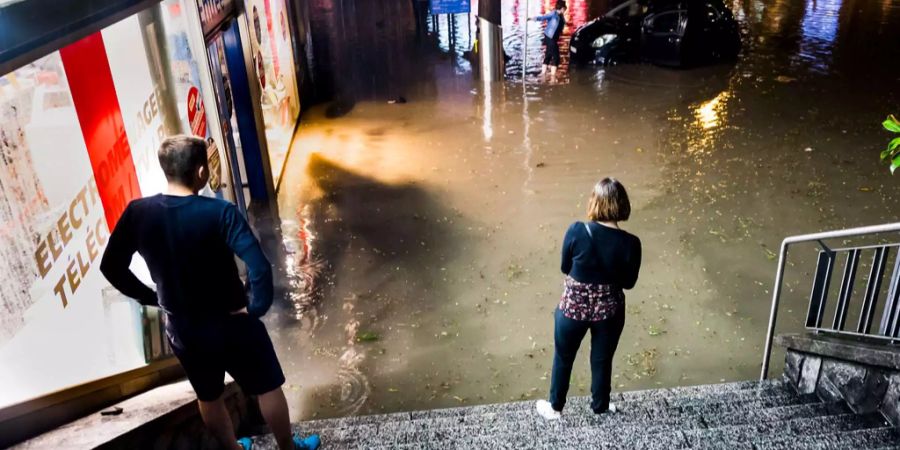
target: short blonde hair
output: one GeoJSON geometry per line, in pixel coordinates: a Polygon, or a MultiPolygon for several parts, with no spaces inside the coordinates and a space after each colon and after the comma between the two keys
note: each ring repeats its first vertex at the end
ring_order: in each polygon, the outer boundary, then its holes
{"type": "Polygon", "coordinates": [[[619,181],[614,178],[607,177],[599,181],[594,187],[588,204],[587,213],[588,219],[592,221],[626,221],[630,217],[631,207],[627,193],[624,187],[619,181]]]}

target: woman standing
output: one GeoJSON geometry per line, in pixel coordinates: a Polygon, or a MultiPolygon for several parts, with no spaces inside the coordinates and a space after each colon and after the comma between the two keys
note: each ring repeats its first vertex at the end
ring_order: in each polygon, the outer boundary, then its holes
{"type": "Polygon", "coordinates": [[[637,237],[619,228],[619,222],[629,219],[631,207],[625,188],[620,182],[612,178],[605,178],[595,185],[588,206],[588,222],[576,222],[568,228],[563,242],[561,270],[566,276],[563,296],[555,313],[555,350],[549,400],[538,400],[536,407],[540,415],[547,419],[558,419],[565,405],[572,369],[580,344],[587,332],[591,331],[591,349],[590,358],[592,377],[591,391],[592,395],[591,409],[598,414],[616,410],[610,402],[612,360],[624,325],[625,315],[625,296],[623,290],[634,288],[641,263],[641,242],[637,237]]]}

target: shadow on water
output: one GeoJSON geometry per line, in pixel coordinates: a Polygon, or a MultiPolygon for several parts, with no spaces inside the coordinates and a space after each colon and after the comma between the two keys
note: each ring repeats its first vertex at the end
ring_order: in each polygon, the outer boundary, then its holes
{"type": "Polygon", "coordinates": [[[336,118],[343,117],[350,113],[354,109],[355,105],[355,101],[351,100],[337,100],[332,102],[326,107],[325,112],[325,116],[331,119],[336,118]]]}
{"type": "MultiPolygon", "coordinates": [[[[406,358],[399,349],[409,348],[433,333],[432,327],[416,325],[440,309],[449,296],[440,280],[440,268],[456,255],[446,217],[457,216],[439,204],[432,195],[413,183],[388,184],[350,170],[318,154],[311,154],[306,168],[310,198],[292,220],[285,220],[285,244],[288,255],[288,279],[294,290],[290,295],[301,326],[280,330],[291,335],[292,344],[334,349],[329,351],[314,351],[315,356],[324,356],[336,365],[337,376],[323,373],[323,383],[308,388],[304,395],[311,395],[320,416],[357,414],[370,404],[390,410],[393,395],[376,387],[414,384],[419,378],[414,357],[406,358]],[[384,362],[385,348],[391,348],[393,363],[384,362]]],[[[309,367],[300,367],[299,372],[308,373],[309,367]]],[[[287,356],[291,349],[279,351],[287,356]]]]}

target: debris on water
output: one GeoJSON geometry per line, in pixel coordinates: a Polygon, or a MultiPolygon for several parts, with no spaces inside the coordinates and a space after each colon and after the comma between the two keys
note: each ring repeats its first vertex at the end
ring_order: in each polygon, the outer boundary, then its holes
{"type": "Polygon", "coordinates": [[[380,337],[377,333],[373,332],[362,332],[357,334],[356,341],[362,343],[379,341],[380,337]]]}
{"type": "Polygon", "coordinates": [[[790,83],[796,81],[796,78],[791,77],[783,75],[780,75],[775,78],[776,82],[783,83],[790,83]]]}
{"type": "Polygon", "coordinates": [[[388,101],[388,104],[403,104],[407,103],[407,101],[404,96],[400,96],[395,99],[392,99],[388,101]]]}
{"type": "Polygon", "coordinates": [[[508,265],[507,270],[507,277],[510,282],[521,277],[526,271],[521,265],[515,264],[513,263],[508,265]]]}
{"type": "Polygon", "coordinates": [[[647,327],[648,334],[651,336],[658,336],[665,333],[667,332],[663,329],[655,325],[652,324],[647,327]]]}
{"type": "Polygon", "coordinates": [[[870,187],[860,187],[857,189],[861,192],[872,192],[874,189],[870,187]]]}
{"type": "Polygon", "coordinates": [[[813,148],[809,147],[807,147],[803,150],[806,152],[813,152],[813,148]]]}
{"type": "Polygon", "coordinates": [[[626,373],[625,378],[634,379],[639,379],[643,377],[653,376],[657,373],[656,360],[659,355],[659,351],[655,348],[649,348],[633,354],[627,354],[625,357],[626,364],[635,368],[630,378],[626,373]]]}
{"type": "Polygon", "coordinates": [[[540,162],[536,164],[536,168],[542,168],[546,166],[547,165],[543,162],[540,162]]]}
{"type": "Polygon", "coordinates": [[[775,260],[777,256],[777,254],[771,250],[767,248],[763,247],[763,249],[765,253],[768,260],[775,260]]]}
{"type": "Polygon", "coordinates": [[[388,388],[388,392],[395,393],[399,392],[400,390],[396,388],[390,387],[392,388],[388,388]]]}

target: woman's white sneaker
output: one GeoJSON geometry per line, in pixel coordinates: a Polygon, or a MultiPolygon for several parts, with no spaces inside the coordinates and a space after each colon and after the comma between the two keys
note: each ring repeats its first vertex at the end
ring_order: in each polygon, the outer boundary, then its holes
{"type": "Polygon", "coordinates": [[[608,412],[610,413],[614,413],[618,412],[618,408],[614,403],[610,403],[609,405],[608,412]]]}
{"type": "Polygon", "coordinates": [[[538,400],[536,403],[536,409],[539,414],[545,419],[550,420],[559,420],[561,416],[561,412],[554,410],[551,404],[546,400],[538,400]]]}

